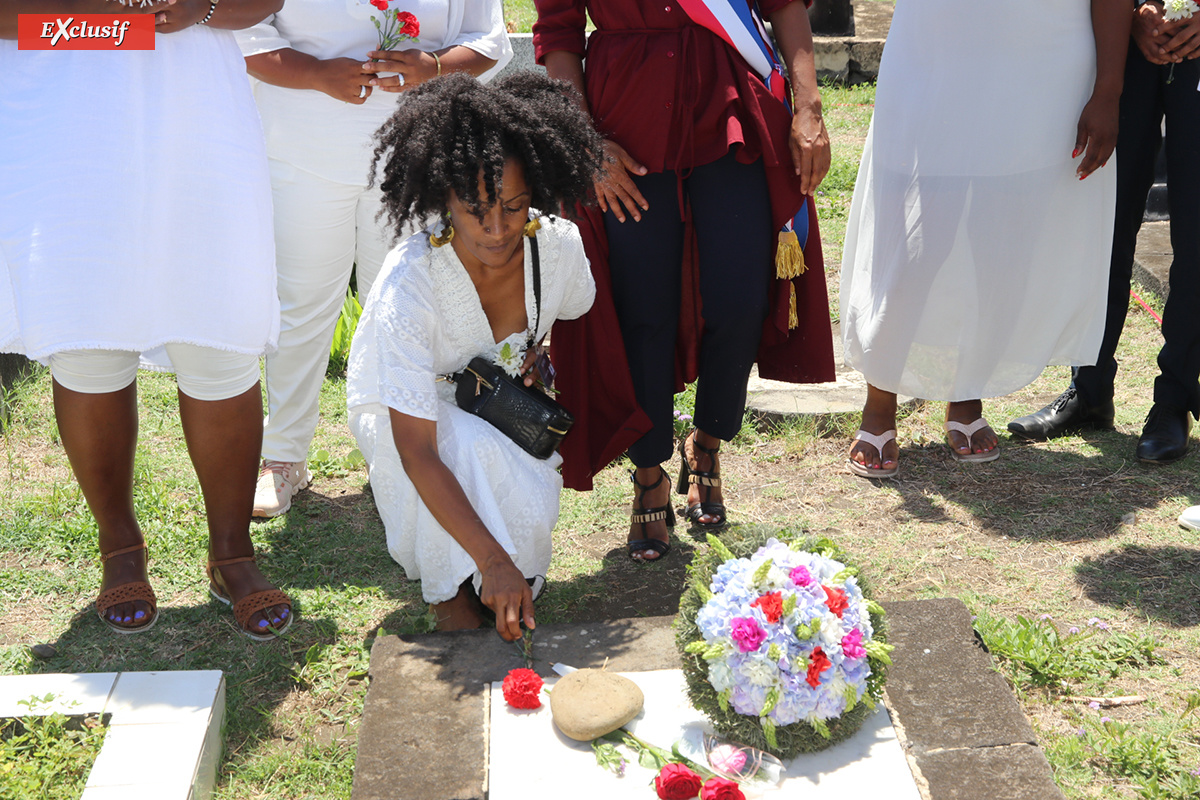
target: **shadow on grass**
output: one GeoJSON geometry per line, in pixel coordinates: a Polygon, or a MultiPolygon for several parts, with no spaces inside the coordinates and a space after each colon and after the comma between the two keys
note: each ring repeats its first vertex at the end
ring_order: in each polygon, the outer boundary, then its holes
{"type": "Polygon", "coordinates": [[[959,463],[944,443],[901,446],[899,479],[871,481],[895,490],[901,499],[898,516],[920,522],[954,522],[947,500],[971,513],[987,533],[1018,540],[1073,542],[1102,540],[1118,534],[1132,513],[1153,508],[1170,499],[1200,492],[1193,455],[1167,467],[1143,465],[1134,458],[1137,436],[1108,430],[1048,443],[1029,443],[1000,434],[1001,457],[996,461],[985,463],[959,463]]]}
{"type": "Polygon", "coordinates": [[[1135,609],[1141,614],[1176,628],[1200,626],[1200,549],[1169,546],[1151,547],[1127,545],[1121,549],[1085,559],[1075,566],[1075,580],[1088,598],[1097,603],[1120,609],[1135,609]]]}

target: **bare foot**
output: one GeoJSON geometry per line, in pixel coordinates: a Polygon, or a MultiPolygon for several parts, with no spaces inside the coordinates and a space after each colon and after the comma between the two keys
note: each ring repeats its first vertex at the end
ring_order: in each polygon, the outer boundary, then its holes
{"type": "MultiPolygon", "coordinates": [[[[953,449],[961,455],[982,454],[994,450],[999,442],[997,436],[990,426],[985,426],[969,437],[958,431],[947,431],[947,439],[953,449]]],[[[947,407],[946,420],[967,425],[982,417],[982,400],[965,401],[948,403],[947,407]]]]}
{"type": "Polygon", "coordinates": [[[474,591],[464,584],[453,599],[444,602],[430,605],[430,611],[434,614],[437,621],[436,629],[440,631],[465,630],[481,628],[484,622],[481,612],[482,606],[474,591]]]}

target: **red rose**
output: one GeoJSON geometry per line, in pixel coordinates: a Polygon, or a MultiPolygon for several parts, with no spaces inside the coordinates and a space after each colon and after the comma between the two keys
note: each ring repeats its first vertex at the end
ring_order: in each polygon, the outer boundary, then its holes
{"type": "Polygon", "coordinates": [[[841,589],[831,588],[823,585],[822,587],[826,595],[827,599],[826,603],[831,612],[841,618],[845,610],[848,606],[848,601],[845,593],[841,589]]]}
{"type": "Polygon", "coordinates": [[[745,800],[745,796],[736,782],[718,777],[712,777],[704,785],[700,794],[701,800],[745,800]]]}
{"type": "Polygon", "coordinates": [[[820,674],[826,669],[831,666],[831,662],[820,647],[814,649],[807,672],[806,681],[812,688],[817,688],[820,681],[820,674]]]}
{"type": "Polygon", "coordinates": [[[379,10],[384,11],[388,11],[388,0],[370,0],[370,4],[379,10]]]}
{"type": "Polygon", "coordinates": [[[752,602],[750,606],[760,608],[766,617],[768,622],[773,624],[778,622],[782,615],[782,601],[780,592],[771,592],[761,596],[752,602]]]}
{"type": "Polygon", "coordinates": [[[397,12],[396,19],[402,26],[398,32],[398,35],[407,36],[417,40],[420,32],[420,27],[419,22],[413,14],[405,11],[406,12],[397,12]]]}
{"type": "Polygon", "coordinates": [[[512,707],[522,709],[535,709],[541,707],[540,694],[543,684],[543,679],[530,669],[518,668],[510,671],[503,681],[502,690],[506,702],[512,707]]]}
{"type": "Polygon", "coordinates": [[[662,800],[690,800],[699,794],[703,781],[701,777],[686,766],[679,763],[669,763],[664,765],[655,779],[655,787],[658,797],[662,800]]]}

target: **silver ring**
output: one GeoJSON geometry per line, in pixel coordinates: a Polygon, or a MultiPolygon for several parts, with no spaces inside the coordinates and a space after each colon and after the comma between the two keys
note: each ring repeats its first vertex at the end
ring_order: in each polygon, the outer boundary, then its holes
{"type": "Polygon", "coordinates": [[[360,86],[360,91],[358,96],[361,100],[366,97],[367,87],[364,85],[360,86]]]}
{"type": "Polygon", "coordinates": [[[405,78],[403,74],[402,73],[398,73],[399,85],[404,87],[405,83],[405,78]]]}

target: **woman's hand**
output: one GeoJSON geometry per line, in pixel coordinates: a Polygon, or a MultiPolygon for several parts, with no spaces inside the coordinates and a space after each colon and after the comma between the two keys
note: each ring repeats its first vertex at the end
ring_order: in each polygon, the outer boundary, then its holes
{"type": "Polygon", "coordinates": [[[491,559],[480,568],[482,578],[480,596],[481,602],[495,613],[496,629],[500,636],[510,642],[522,637],[521,623],[532,630],[535,626],[532,592],[524,577],[507,555],[503,554],[491,559]]]}
{"type": "Polygon", "coordinates": [[[796,175],[800,177],[802,192],[806,195],[813,195],[829,171],[831,160],[830,140],[819,107],[805,106],[798,105],[792,119],[789,144],[796,175]]]}
{"type": "Polygon", "coordinates": [[[1163,17],[1163,7],[1157,3],[1149,2],[1139,7],[1135,13],[1132,25],[1132,36],[1143,56],[1152,63],[1162,65],[1169,63],[1167,45],[1172,37],[1163,30],[1168,24],[1163,17]]]}
{"type": "Polygon", "coordinates": [[[190,27],[198,23],[208,15],[211,9],[210,0],[177,0],[168,7],[155,11],[155,32],[165,34],[173,33],[190,27]]]}
{"type": "Polygon", "coordinates": [[[397,93],[410,89],[438,76],[438,61],[429,53],[418,50],[379,50],[368,53],[368,57],[375,60],[360,65],[360,72],[369,85],[386,92],[397,93]],[[385,77],[379,73],[397,73],[385,77]]]}
{"type": "Polygon", "coordinates": [[[600,209],[606,212],[611,210],[620,222],[626,222],[625,208],[636,222],[641,220],[641,211],[648,210],[648,203],[628,174],[646,175],[648,171],[645,167],[636,161],[618,144],[610,140],[604,140],[605,155],[603,176],[595,183],[597,199],[600,209]]]}
{"type": "Polygon", "coordinates": [[[360,61],[344,57],[317,61],[313,66],[312,87],[338,100],[357,105],[363,104],[373,91],[369,84],[371,76],[362,73],[360,61]]]}
{"type": "Polygon", "coordinates": [[[1177,63],[1194,58],[1200,57],[1200,15],[1195,14],[1191,17],[1171,22],[1166,22],[1158,28],[1158,32],[1170,38],[1162,47],[1165,52],[1165,57],[1168,61],[1177,63]]]}
{"type": "Polygon", "coordinates": [[[1083,160],[1078,166],[1076,172],[1080,180],[1084,179],[1093,172],[1106,164],[1114,149],[1117,140],[1119,111],[1119,96],[1094,93],[1085,106],[1078,121],[1076,144],[1071,158],[1084,154],[1083,160]]]}

